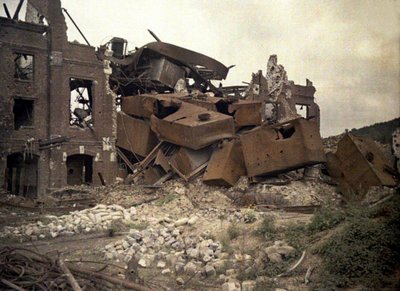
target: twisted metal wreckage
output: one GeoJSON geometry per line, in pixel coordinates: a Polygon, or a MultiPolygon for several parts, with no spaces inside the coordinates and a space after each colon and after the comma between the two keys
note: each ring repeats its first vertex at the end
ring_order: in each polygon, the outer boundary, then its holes
{"type": "MultiPolygon", "coordinates": [[[[233,186],[242,175],[257,181],[263,177],[327,162],[319,132],[320,112],[314,100],[315,86],[307,79],[305,87],[289,81],[285,70],[274,54],[269,57],[265,76],[261,70],[254,74],[247,85],[225,87],[212,83],[224,80],[233,66],[228,67],[216,60],[199,53],[161,41],[153,32],[149,31],[156,40],[127,53],[127,40],[115,37],[95,50],[81,33],[88,45],[67,42],[66,27],[60,1],[28,0],[26,22],[18,21],[18,15],[22,0],[12,18],[6,6],[7,18],[0,17],[4,59],[9,52],[15,56],[14,63],[8,61],[3,71],[15,69],[13,85],[16,89],[3,99],[14,99],[14,109],[6,107],[5,122],[14,120],[14,125],[4,126],[4,142],[0,144],[0,170],[7,174],[0,181],[8,190],[17,194],[27,194],[28,189],[35,189],[36,194],[69,184],[91,183],[95,185],[113,182],[117,175],[117,162],[125,166],[128,174],[127,182],[143,174],[146,184],[158,185],[177,174],[186,181],[203,173],[203,180],[206,184],[233,186]],[[64,99],[70,105],[68,117],[58,105],[64,99]],[[48,92],[48,104],[39,108],[35,106],[48,92]],[[33,95],[26,99],[12,95],[23,90],[33,95]],[[36,166],[36,181],[26,179],[36,166]],[[32,162],[21,162],[22,152],[25,161],[27,148],[32,162]],[[30,47],[26,42],[30,34],[32,41],[30,47]],[[29,86],[40,81],[42,86],[29,86]],[[20,137],[25,132],[29,140],[20,137]],[[38,120],[32,120],[31,115],[38,116],[38,120]],[[66,77],[70,86],[64,86],[66,77]],[[40,71],[41,65],[48,70],[40,71]]],[[[331,156],[328,160],[328,170],[344,185],[353,184],[352,190],[376,184],[393,185],[394,179],[382,168],[378,169],[387,179],[368,180],[348,182],[339,162],[331,156]]],[[[67,11],[63,10],[76,27],[81,32],[67,11]]],[[[386,169],[391,165],[382,159],[386,169]]],[[[360,158],[368,160],[369,156],[360,158]]]]}

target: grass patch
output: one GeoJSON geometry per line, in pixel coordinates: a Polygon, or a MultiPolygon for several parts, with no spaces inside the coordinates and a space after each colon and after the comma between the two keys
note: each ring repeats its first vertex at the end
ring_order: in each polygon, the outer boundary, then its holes
{"type": "Polygon", "coordinates": [[[300,255],[307,245],[309,240],[309,237],[307,231],[307,226],[302,223],[299,222],[295,223],[291,223],[287,225],[283,231],[285,241],[296,250],[294,256],[300,255]]]}
{"type": "Polygon", "coordinates": [[[257,220],[255,212],[251,210],[247,211],[244,215],[244,222],[248,224],[254,223],[257,220]]]}
{"type": "Polygon", "coordinates": [[[227,253],[231,255],[234,253],[234,250],[231,244],[230,238],[228,236],[224,236],[221,241],[222,247],[222,251],[227,253]]]}
{"type": "Polygon", "coordinates": [[[170,194],[168,194],[161,198],[156,201],[155,204],[158,206],[162,206],[169,203],[177,198],[177,195],[169,193],[170,194]]]}
{"type": "Polygon", "coordinates": [[[228,236],[230,240],[232,240],[236,238],[240,235],[240,229],[236,223],[231,223],[228,228],[227,231],[228,236]]]}
{"type": "Polygon", "coordinates": [[[316,211],[311,222],[308,226],[307,229],[310,234],[314,234],[318,232],[334,228],[336,226],[342,222],[345,218],[345,213],[343,210],[335,209],[331,207],[322,207],[316,211]]]}
{"type": "Polygon", "coordinates": [[[267,239],[272,240],[276,238],[276,236],[277,232],[275,226],[275,220],[273,216],[268,215],[264,215],[264,216],[259,227],[256,229],[256,233],[260,235],[261,235],[267,239]]]}

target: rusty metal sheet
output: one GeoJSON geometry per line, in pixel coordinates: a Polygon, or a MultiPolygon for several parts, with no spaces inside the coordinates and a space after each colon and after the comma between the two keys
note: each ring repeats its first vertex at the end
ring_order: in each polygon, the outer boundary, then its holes
{"type": "Polygon", "coordinates": [[[240,139],[242,143],[243,153],[247,171],[249,176],[265,175],[272,174],[304,167],[319,163],[325,162],[326,160],[318,127],[315,122],[308,121],[302,117],[288,122],[271,126],[263,125],[241,135],[240,139]]]}
{"type": "Polygon", "coordinates": [[[234,137],[234,125],[232,117],[217,112],[209,111],[203,108],[185,102],[184,101],[178,111],[162,119],[160,119],[155,116],[151,116],[151,129],[157,134],[160,139],[185,147],[196,150],[203,148],[217,141],[226,138],[234,137]],[[208,116],[208,120],[200,120],[198,116],[204,114],[208,116]]]}
{"type": "Polygon", "coordinates": [[[341,189],[347,196],[347,198],[354,199],[362,198],[369,187],[382,185],[389,186],[396,186],[396,180],[390,172],[394,171],[389,162],[372,139],[364,137],[358,137],[347,133],[339,142],[336,153],[331,153],[327,155],[327,164],[330,175],[337,180],[341,189]]]}
{"type": "Polygon", "coordinates": [[[160,166],[158,166],[154,165],[154,166],[149,167],[144,170],[144,181],[147,185],[151,185],[157,182],[158,181],[166,174],[160,166]]]}
{"type": "Polygon", "coordinates": [[[229,114],[234,116],[235,126],[239,127],[244,126],[254,126],[261,125],[262,119],[262,101],[239,100],[240,101],[229,104],[228,109],[229,114]]]}
{"type": "Polygon", "coordinates": [[[157,165],[161,166],[165,172],[169,172],[171,168],[169,164],[169,162],[167,158],[163,152],[162,150],[159,150],[155,159],[154,164],[157,165]]]}
{"type": "Polygon", "coordinates": [[[156,136],[151,130],[149,122],[139,119],[130,116],[122,112],[117,112],[117,140],[116,145],[124,149],[132,152],[140,156],[144,157],[157,145],[158,141],[156,136]]]}
{"type": "Polygon", "coordinates": [[[197,106],[202,107],[208,110],[217,112],[217,104],[220,102],[224,102],[222,98],[212,97],[208,97],[204,98],[195,98],[187,100],[184,100],[189,103],[197,106]]]}
{"type": "Polygon", "coordinates": [[[149,118],[153,114],[157,115],[162,114],[162,110],[167,110],[167,108],[179,108],[181,101],[178,99],[188,95],[187,94],[177,93],[169,94],[143,94],[139,95],[122,97],[121,100],[121,108],[123,112],[127,114],[132,115],[139,117],[149,118]]]}
{"type": "Polygon", "coordinates": [[[207,56],[184,48],[170,44],[162,42],[153,42],[147,44],[136,51],[132,58],[132,69],[135,70],[141,56],[148,53],[154,52],[173,60],[179,63],[184,64],[189,64],[194,67],[197,67],[200,74],[207,73],[213,75],[208,79],[213,79],[220,80],[225,79],[228,73],[229,69],[218,61],[207,56]]]}
{"type": "Polygon", "coordinates": [[[238,180],[242,176],[246,175],[246,170],[243,155],[241,144],[239,140],[232,140],[230,141],[223,141],[221,145],[216,149],[214,151],[209,162],[205,173],[203,177],[203,182],[210,185],[229,186],[233,186],[238,180]]]}
{"type": "Polygon", "coordinates": [[[150,60],[150,65],[151,67],[148,73],[148,77],[153,81],[159,82],[173,89],[179,79],[185,79],[185,70],[181,67],[169,61],[165,58],[159,58],[150,60]]]}
{"type": "Polygon", "coordinates": [[[177,153],[170,158],[170,163],[184,175],[187,176],[189,175],[209,160],[212,153],[212,148],[208,147],[198,150],[194,150],[187,148],[181,147],[177,153]]]}

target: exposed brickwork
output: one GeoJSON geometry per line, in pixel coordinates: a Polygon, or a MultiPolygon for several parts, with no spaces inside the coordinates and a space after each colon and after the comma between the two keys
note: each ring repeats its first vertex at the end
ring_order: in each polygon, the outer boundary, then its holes
{"type": "Polygon", "coordinates": [[[42,25],[0,18],[0,85],[1,89],[0,94],[0,185],[4,187],[7,183],[6,175],[7,163],[7,156],[12,153],[24,151],[26,142],[30,138],[34,139],[32,150],[35,155],[39,156],[37,182],[38,195],[45,195],[48,188],[61,187],[65,186],[67,182],[67,176],[66,157],[75,154],[85,154],[93,157],[93,185],[100,185],[99,171],[108,184],[114,181],[116,172],[115,137],[113,131],[113,99],[107,87],[107,79],[103,69],[103,64],[96,56],[94,47],[67,42],[65,19],[61,10],[61,3],[57,0],[30,0],[29,2],[49,22],[49,27],[42,25]],[[78,78],[93,81],[93,105],[92,112],[94,123],[94,129],[74,127],[69,125],[70,113],[70,89],[69,82],[70,78],[78,78]],[[14,130],[13,102],[16,97],[34,100],[33,114],[34,118],[33,127],[14,130]],[[14,79],[15,65],[13,57],[15,53],[22,53],[34,56],[34,70],[33,81],[14,79]],[[56,147],[39,149],[38,141],[53,138],[59,136],[64,136],[72,138],[56,147]],[[109,147],[103,145],[104,137],[108,142],[109,147]]]}

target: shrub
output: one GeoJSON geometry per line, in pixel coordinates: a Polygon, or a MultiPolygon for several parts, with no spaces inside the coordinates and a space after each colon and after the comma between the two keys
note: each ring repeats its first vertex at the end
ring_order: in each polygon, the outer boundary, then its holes
{"type": "Polygon", "coordinates": [[[330,207],[322,207],[316,211],[311,222],[308,226],[308,232],[312,234],[322,231],[330,229],[336,226],[342,222],[345,218],[344,210],[340,210],[334,209],[330,207]]]}
{"type": "Polygon", "coordinates": [[[274,239],[276,236],[275,221],[274,217],[273,217],[269,215],[265,215],[262,220],[260,225],[256,231],[256,233],[265,237],[266,238],[270,239],[274,239]]]}
{"type": "Polygon", "coordinates": [[[231,223],[228,228],[227,231],[228,236],[230,240],[237,238],[240,234],[240,230],[236,223],[231,223]]]}
{"type": "Polygon", "coordinates": [[[323,283],[325,286],[330,284],[342,288],[361,284],[369,288],[380,289],[385,287],[385,284],[392,284],[389,279],[391,275],[400,267],[400,231],[399,227],[400,219],[400,200],[398,196],[396,201],[392,201],[372,211],[368,211],[364,208],[360,207],[356,208],[352,207],[352,211],[348,213],[345,224],[328,240],[320,246],[319,251],[323,261],[322,267],[324,276],[323,283]]]}

